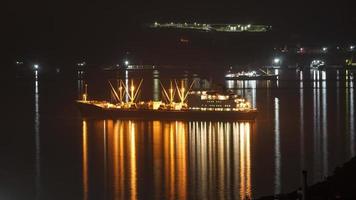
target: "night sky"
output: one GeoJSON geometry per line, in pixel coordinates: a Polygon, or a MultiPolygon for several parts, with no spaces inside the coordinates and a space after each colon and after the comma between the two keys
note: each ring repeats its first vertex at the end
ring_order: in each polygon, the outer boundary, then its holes
{"type": "Polygon", "coordinates": [[[5,42],[9,58],[24,57],[34,59],[60,60],[64,62],[68,62],[81,58],[91,58],[97,62],[106,62],[114,60],[116,55],[121,55],[129,49],[145,46],[144,39],[145,39],[144,24],[156,21],[167,22],[181,22],[185,21],[207,23],[241,23],[268,24],[273,26],[273,31],[277,32],[282,35],[288,35],[284,38],[295,37],[309,41],[321,40],[321,42],[348,42],[355,39],[356,15],[352,13],[351,1],[342,0],[329,2],[323,1],[262,1],[236,1],[227,2],[217,1],[212,2],[166,1],[155,1],[133,2],[114,1],[110,2],[96,1],[55,2],[45,1],[11,1],[6,5],[4,14],[5,26],[5,42]]]}

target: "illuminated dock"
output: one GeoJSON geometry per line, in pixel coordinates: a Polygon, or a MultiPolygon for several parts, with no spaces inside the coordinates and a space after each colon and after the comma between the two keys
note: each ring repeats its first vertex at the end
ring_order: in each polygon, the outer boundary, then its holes
{"type": "Polygon", "coordinates": [[[265,25],[241,24],[216,24],[194,23],[164,23],[154,22],[153,24],[149,24],[150,29],[151,28],[165,28],[180,29],[184,29],[197,30],[209,32],[211,31],[222,32],[264,32],[271,31],[273,26],[265,25]]]}

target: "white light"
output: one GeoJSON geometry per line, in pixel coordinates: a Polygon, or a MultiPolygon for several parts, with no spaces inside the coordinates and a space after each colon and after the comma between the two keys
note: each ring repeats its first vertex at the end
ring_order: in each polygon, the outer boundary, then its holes
{"type": "Polygon", "coordinates": [[[275,64],[276,64],[280,63],[280,58],[274,58],[274,60],[273,60],[275,64]]]}
{"type": "Polygon", "coordinates": [[[127,60],[125,60],[125,64],[126,66],[129,65],[129,61],[127,60]]]}
{"type": "Polygon", "coordinates": [[[279,70],[277,69],[275,69],[275,73],[274,71],[275,75],[279,75],[279,70]]]}
{"type": "Polygon", "coordinates": [[[38,63],[37,65],[36,63],[34,66],[34,70],[35,68],[37,70],[39,67],[38,63]]]}
{"type": "Polygon", "coordinates": [[[350,45],[350,50],[352,50],[356,47],[353,45],[351,47],[350,45]]]}
{"type": "Polygon", "coordinates": [[[322,66],[326,64],[325,63],[323,60],[312,60],[311,64],[310,65],[311,68],[317,68],[322,66]]]}
{"type": "Polygon", "coordinates": [[[328,51],[327,50],[327,47],[323,47],[322,50],[324,52],[328,51]]]}

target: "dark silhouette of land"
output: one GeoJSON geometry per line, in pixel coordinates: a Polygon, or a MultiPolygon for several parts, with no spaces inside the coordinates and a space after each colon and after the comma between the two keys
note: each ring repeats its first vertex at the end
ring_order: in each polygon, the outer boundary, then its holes
{"type": "MultiPolygon", "coordinates": [[[[337,167],[332,175],[328,177],[323,181],[310,186],[307,190],[307,200],[336,199],[356,199],[356,156],[346,163],[341,167],[337,167]]],[[[300,188],[290,193],[277,195],[278,196],[268,196],[259,198],[259,200],[270,200],[274,199],[287,200],[293,200],[302,199],[300,188]]]]}

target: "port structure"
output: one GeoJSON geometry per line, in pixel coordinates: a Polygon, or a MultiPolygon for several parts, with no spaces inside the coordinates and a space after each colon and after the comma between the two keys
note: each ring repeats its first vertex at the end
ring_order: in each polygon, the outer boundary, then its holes
{"type": "Polygon", "coordinates": [[[198,30],[208,32],[212,31],[219,32],[267,32],[271,30],[272,30],[272,26],[266,25],[243,24],[216,24],[196,23],[197,22],[191,23],[172,23],[174,22],[167,23],[163,23],[155,22],[153,23],[148,25],[148,27],[153,28],[164,28],[179,29],[183,29],[198,30]]]}

